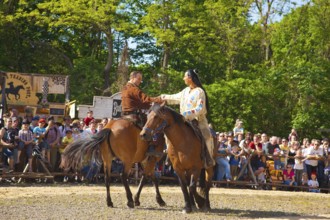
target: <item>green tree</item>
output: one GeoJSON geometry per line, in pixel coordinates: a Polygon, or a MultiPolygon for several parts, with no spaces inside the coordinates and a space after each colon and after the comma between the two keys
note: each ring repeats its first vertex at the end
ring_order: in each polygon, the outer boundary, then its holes
{"type": "MultiPolygon", "coordinates": [[[[61,32],[78,30],[86,35],[94,36],[93,39],[100,42],[96,42],[96,47],[92,47],[92,49],[102,51],[103,44],[106,46],[107,52],[103,74],[104,80],[104,88],[108,88],[110,85],[110,72],[113,67],[114,57],[114,30],[119,30],[123,29],[127,26],[128,20],[126,13],[122,8],[120,1],[114,0],[93,1],[89,0],[49,0],[37,4],[37,8],[29,13],[24,14],[33,20],[38,24],[47,26],[50,31],[61,32]],[[97,47],[101,47],[101,50],[99,50],[97,47]]],[[[22,1],[22,4],[27,4],[27,1],[22,1]]]]}
{"type": "Polygon", "coordinates": [[[320,129],[325,128],[329,128],[330,125],[327,119],[330,117],[329,110],[329,99],[330,91],[328,86],[329,80],[329,56],[327,56],[329,49],[329,36],[323,34],[325,30],[330,30],[328,22],[330,18],[329,13],[329,5],[327,1],[314,1],[313,5],[308,4],[299,8],[288,15],[279,23],[274,28],[274,32],[272,38],[272,42],[274,53],[274,60],[276,64],[276,71],[280,73],[287,83],[286,92],[286,97],[287,101],[284,107],[289,110],[291,117],[291,125],[299,130],[304,135],[321,135],[320,129]]]}

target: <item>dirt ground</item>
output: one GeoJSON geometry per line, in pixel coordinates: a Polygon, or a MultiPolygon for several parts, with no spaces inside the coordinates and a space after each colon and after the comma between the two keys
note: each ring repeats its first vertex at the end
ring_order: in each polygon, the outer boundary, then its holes
{"type": "MultiPolygon", "coordinates": [[[[250,219],[254,218],[273,219],[330,219],[330,194],[298,192],[274,191],[239,189],[212,188],[210,193],[212,212],[204,212],[197,210],[190,214],[182,214],[183,198],[180,188],[177,186],[161,186],[160,190],[164,200],[168,204],[164,207],[159,207],[156,202],[154,190],[152,186],[146,186],[142,192],[141,199],[141,206],[131,209],[126,206],[126,197],[123,187],[120,185],[111,186],[111,195],[115,208],[108,208],[106,205],[106,193],[105,188],[102,184],[93,185],[73,184],[22,184],[18,186],[0,185],[0,219],[118,219],[165,219],[169,220],[184,219],[250,219]]],[[[131,189],[133,193],[137,192],[135,184],[131,189]]]]}

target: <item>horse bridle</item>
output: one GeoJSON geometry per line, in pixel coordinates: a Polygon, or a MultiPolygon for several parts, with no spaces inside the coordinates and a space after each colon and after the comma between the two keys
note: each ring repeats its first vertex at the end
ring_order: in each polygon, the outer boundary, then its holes
{"type": "Polygon", "coordinates": [[[151,134],[152,135],[163,132],[163,131],[167,126],[168,124],[165,119],[164,119],[160,125],[155,129],[152,129],[145,126],[141,129],[146,131],[146,132],[151,134]]]}

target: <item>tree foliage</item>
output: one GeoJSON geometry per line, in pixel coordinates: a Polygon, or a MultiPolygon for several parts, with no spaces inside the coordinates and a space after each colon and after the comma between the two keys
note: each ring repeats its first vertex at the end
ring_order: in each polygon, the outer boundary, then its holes
{"type": "Polygon", "coordinates": [[[314,0],[298,6],[287,0],[239,0],[235,1],[223,0],[155,0],[46,0],[30,1],[6,0],[0,2],[0,70],[9,71],[70,75],[71,98],[81,103],[91,103],[93,95],[101,95],[104,88],[120,89],[120,85],[110,85],[119,81],[120,71],[141,70],[144,74],[143,90],[154,97],[164,93],[176,93],[185,87],[182,79],[184,71],[190,68],[197,68],[209,96],[211,108],[209,119],[217,130],[225,131],[232,130],[235,120],[240,117],[245,123],[245,129],[254,132],[266,132],[270,134],[286,136],[291,128],[296,127],[302,136],[323,136],[328,134],[324,133],[330,126],[330,99],[329,75],[330,71],[330,8],[328,0],[314,0]],[[129,50],[124,50],[125,42],[129,42],[129,50]],[[129,57],[128,61],[122,61],[123,57],[129,57]],[[123,51],[129,55],[123,56],[123,51]]]}

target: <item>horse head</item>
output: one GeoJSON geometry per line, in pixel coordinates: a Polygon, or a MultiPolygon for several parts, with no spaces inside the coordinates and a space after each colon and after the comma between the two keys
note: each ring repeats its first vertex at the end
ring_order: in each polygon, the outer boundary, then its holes
{"type": "Polygon", "coordinates": [[[165,102],[161,104],[155,103],[154,103],[149,110],[148,117],[147,115],[147,120],[141,132],[140,131],[140,136],[143,140],[150,141],[155,134],[163,132],[164,129],[167,125],[168,124],[166,120],[166,109],[165,102]]]}

